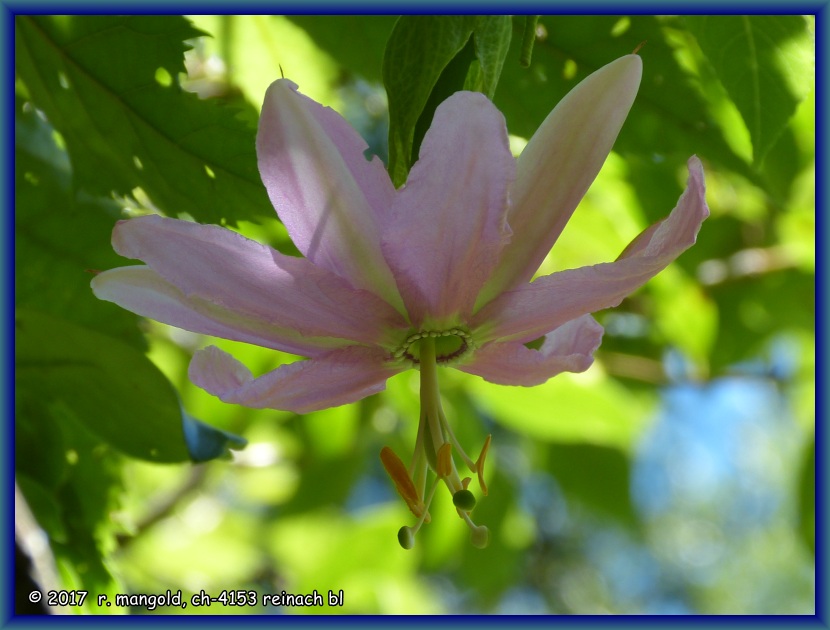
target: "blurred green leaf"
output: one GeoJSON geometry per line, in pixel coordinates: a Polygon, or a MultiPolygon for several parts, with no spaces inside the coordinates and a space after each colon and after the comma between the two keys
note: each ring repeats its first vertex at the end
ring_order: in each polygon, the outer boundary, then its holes
{"type": "MultiPolygon", "coordinates": [[[[29,439],[18,445],[15,462],[17,482],[38,522],[49,535],[51,546],[65,588],[87,590],[96,596],[86,599],[83,612],[97,614],[111,612],[97,606],[96,595],[120,591],[104,560],[104,556],[113,548],[116,524],[111,517],[117,507],[121,489],[121,460],[115,452],[88,431],[76,418],[72,410],[58,401],[47,401],[40,391],[40,415],[49,420],[39,424],[39,428],[51,427],[52,432],[39,435],[39,449],[29,439]],[[58,481],[44,483],[44,477],[38,470],[55,466],[56,460],[61,463],[62,472],[58,481]]],[[[24,403],[16,416],[16,432],[31,425],[31,406],[25,399],[32,393],[23,388],[25,393],[17,398],[24,403]]]]}
{"type": "Polygon", "coordinates": [[[464,89],[477,89],[492,97],[504,62],[511,36],[510,18],[505,16],[402,16],[396,24],[387,44],[383,62],[383,77],[388,96],[390,122],[389,139],[389,172],[396,186],[403,184],[411,166],[417,158],[421,141],[430,125],[436,108],[454,92],[464,89]]]}
{"type": "Polygon", "coordinates": [[[497,386],[473,377],[467,381],[468,393],[482,411],[504,426],[539,440],[554,442],[589,443],[627,448],[638,435],[647,421],[652,402],[648,396],[641,396],[625,388],[596,369],[584,375],[561,374],[542,385],[530,388],[497,386]]]}
{"type": "Polygon", "coordinates": [[[815,462],[815,436],[805,451],[799,482],[798,496],[799,506],[799,528],[801,537],[810,550],[815,554],[815,495],[816,491],[815,482],[816,471],[815,462]]]}
{"type": "MultiPolygon", "coordinates": [[[[38,523],[53,541],[65,543],[69,541],[61,512],[61,508],[53,492],[25,474],[15,473],[15,480],[24,496],[29,507],[38,523]]],[[[47,466],[51,463],[47,457],[43,461],[47,466]]]]}
{"type": "Polygon", "coordinates": [[[815,331],[815,285],[814,276],[794,269],[784,269],[767,273],[740,277],[709,287],[708,292],[718,304],[719,325],[711,359],[713,370],[722,370],[728,366],[762,354],[769,340],[784,331],[803,330],[810,332],[815,331]]]}
{"type": "Polygon", "coordinates": [[[382,62],[384,49],[397,20],[398,16],[386,15],[289,15],[288,19],[306,31],[320,48],[326,51],[341,64],[344,69],[358,74],[368,80],[381,82],[382,78],[382,62]]]}
{"type": "Polygon", "coordinates": [[[568,500],[581,504],[601,515],[610,516],[629,526],[635,525],[638,521],[630,496],[630,458],[618,448],[585,444],[563,444],[559,443],[548,446],[547,469],[556,479],[568,500]]]}
{"type": "MultiPolygon", "coordinates": [[[[510,526],[509,518],[516,508],[515,504],[517,489],[512,481],[503,474],[496,470],[490,483],[488,496],[479,501],[473,513],[476,524],[485,524],[489,530],[489,545],[484,549],[473,548],[467,536],[457,542],[457,551],[462,556],[463,560],[458,569],[457,577],[467,586],[471,588],[479,600],[479,605],[492,612],[493,601],[517,582],[522,572],[523,549],[513,543],[516,531],[504,531],[510,526]]],[[[461,522],[455,522],[456,527],[462,527],[461,522]]]]}
{"type": "Polygon", "coordinates": [[[760,164],[783,130],[794,113],[799,103],[812,90],[814,71],[814,46],[805,17],[792,15],[730,15],[704,16],[685,16],[684,21],[693,34],[743,117],[752,139],[754,162],[760,164]]]}
{"type": "Polygon", "coordinates": [[[78,185],[92,193],[130,195],[139,186],[168,214],[188,213],[201,222],[234,222],[272,216],[273,211],[259,177],[255,158],[254,130],[235,118],[233,111],[180,90],[177,75],[184,70],[183,54],[187,47],[182,40],[204,35],[178,16],[82,16],[17,16],[15,20],[16,71],[26,85],[36,106],[44,111],[66,143],[78,185]]]}

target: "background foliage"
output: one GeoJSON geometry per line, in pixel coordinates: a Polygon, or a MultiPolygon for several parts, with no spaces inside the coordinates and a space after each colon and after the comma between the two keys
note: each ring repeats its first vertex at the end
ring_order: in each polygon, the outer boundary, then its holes
{"type": "MultiPolygon", "coordinates": [[[[91,591],[82,613],[151,612],[95,606],[97,593],[209,593],[248,588],[263,593],[344,591],[343,609],[172,608],[171,613],[357,613],[526,612],[571,613],[811,613],[814,608],[814,20],[797,16],[541,16],[529,68],[520,64],[525,17],[266,16],[16,17],[16,212],[16,482],[39,525],[47,533],[58,572],[50,585],[91,591]],[[447,500],[438,504],[414,551],[400,550],[394,534],[409,516],[383,474],[377,454],[385,443],[400,451],[414,440],[418,380],[412,372],[391,379],[387,391],[360,403],[303,416],[224,405],[186,381],[188,356],[208,339],[140,319],[91,295],[91,271],[123,265],[108,243],[117,218],[151,211],[232,227],[288,253],[296,253],[268,202],[254,163],[255,124],[266,86],[283,73],[311,97],[342,112],[386,161],[397,184],[403,181],[438,102],[459,88],[481,90],[503,111],[517,153],[558,100],[582,77],[643,43],[644,78],[637,100],[606,165],[544,265],[542,272],[612,260],[643,227],[669,213],[683,187],[685,160],[696,153],[705,163],[711,213],[694,248],[618,308],[598,315],[607,332],[593,368],[583,375],[563,375],[533,389],[498,387],[451,370],[441,374],[445,406],[462,442],[475,444],[494,433],[489,496],[476,507],[476,519],[492,529],[491,547],[472,549],[447,500]]],[[[219,341],[257,372],[291,359],[272,351],[219,341]]]]}

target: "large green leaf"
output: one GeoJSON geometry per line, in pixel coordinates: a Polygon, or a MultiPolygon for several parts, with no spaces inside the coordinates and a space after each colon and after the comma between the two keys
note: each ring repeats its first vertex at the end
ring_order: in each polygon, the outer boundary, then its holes
{"type": "Polygon", "coordinates": [[[754,161],[760,163],[786,126],[799,104],[814,87],[814,46],[805,17],[790,15],[719,15],[715,16],[687,16],[685,21],[744,119],[752,140],[754,161]]]}
{"type": "Polygon", "coordinates": [[[36,394],[43,403],[63,407],[95,435],[127,455],[156,462],[201,461],[224,454],[229,447],[239,447],[245,441],[214,429],[204,424],[184,421],[176,393],[167,379],[144,354],[117,340],[53,316],[20,309],[15,316],[16,333],[15,378],[18,391],[30,396],[36,394]]]}
{"type": "Polygon", "coordinates": [[[510,42],[510,18],[503,16],[404,16],[397,22],[387,45],[383,62],[383,77],[388,96],[390,122],[389,139],[389,172],[396,186],[403,184],[411,166],[417,158],[420,143],[431,123],[435,109],[454,92],[464,89],[480,90],[492,98],[510,42]]]}
{"type": "Polygon", "coordinates": [[[181,413],[176,394],[169,382],[142,353],[119,341],[56,317],[34,311],[18,310],[16,314],[16,384],[19,389],[31,392],[39,391],[43,399],[65,405],[100,438],[132,456],[159,462],[185,461],[189,458],[183,431],[181,413]]]}
{"type": "Polygon", "coordinates": [[[255,153],[254,130],[236,118],[233,111],[180,90],[177,77],[183,69],[184,40],[202,35],[180,16],[17,16],[15,20],[16,70],[34,101],[64,138],[79,186],[93,193],[129,195],[139,186],[168,214],[187,213],[204,222],[254,220],[274,213],[258,175],[255,153]]]}

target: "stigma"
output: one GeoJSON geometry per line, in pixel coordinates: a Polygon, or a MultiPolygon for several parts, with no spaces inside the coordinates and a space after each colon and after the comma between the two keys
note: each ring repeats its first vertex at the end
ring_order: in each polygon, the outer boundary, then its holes
{"type": "Polygon", "coordinates": [[[475,495],[468,488],[472,477],[461,477],[455,463],[455,453],[476,478],[482,494],[487,496],[487,488],[484,479],[484,464],[492,436],[487,437],[477,461],[473,461],[462,449],[447,420],[441,405],[437,376],[437,365],[457,360],[473,348],[469,334],[459,328],[444,332],[423,332],[411,334],[396,352],[396,358],[405,358],[419,365],[421,377],[420,401],[421,407],[419,426],[413,457],[408,467],[388,446],[383,448],[380,455],[384,467],[395,487],[416,519],[415,526],[402,526],[398,533],[398,541],[404,549],[413,548],[416,534],[424,524],[431,522],[429,507],[438,487],[443,483],[449,491],[458,514],[471,530],[471,542],[475,547],[484,548],[488,545],[489,533],[487,527],[476,525],[470,517],[476,503],[475,495]]]}

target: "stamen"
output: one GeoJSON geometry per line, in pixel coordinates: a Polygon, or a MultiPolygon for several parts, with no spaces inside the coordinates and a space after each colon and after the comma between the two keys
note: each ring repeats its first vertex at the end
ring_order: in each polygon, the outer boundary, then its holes
{"type": "Polygon", "coordinates": [[[392,480],[395,487],[398,492],[407,504],[413,515],[419,518],[426,517],[427,513],[426,507],[421,500],[405,466],[392,449],[388,447],[384,447],[381,451],[380,455],[382,463],[387,473],[392,480]]]}
{"type": "Polygon", "coordinates": [[[471,543],[476,547],[480,549],[487,547],[489,540],[489,529],[485,526],[478,526],[474,523],[466,512],[461,515],[467,523],[471,530],[471,543]]]}
{"type": "Polygon", "coordinates": [[[428,510],[438,485],[439,479],[436,477],[426,499],[424,513],[419,519],[414,527],[403,526],[398,533],[398,541],[404,549],[410,549],[414,546],[415,536],[423,524],[430,521],[428,510]]]}
{"type": "Polygon", "coordinates": [[[484,480],[484,466],[492,435],[488,435],[486,439],[479,457],[475,464],[475,468],[474,472],[477,472],[479,484],[484,496],[488,496],[488,490],[484,480]]]}
{"type": "Polygon", "coordinates": [[[450,443],[445,442],[438,452],[437,465],[437,474],[442,478],[449,477],[452,472],[452,447],[450,443]]]}

